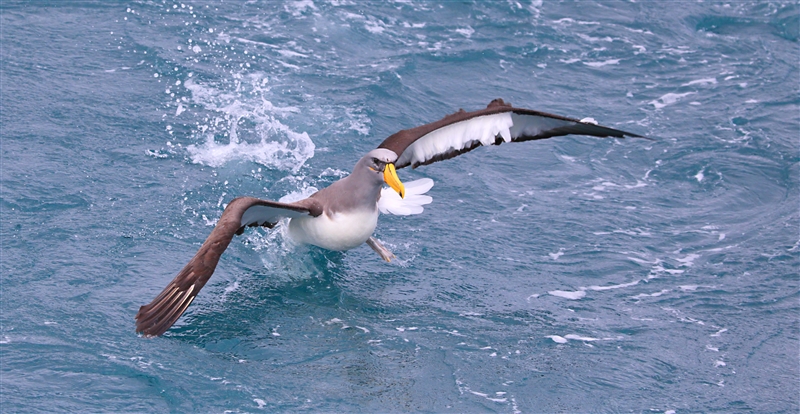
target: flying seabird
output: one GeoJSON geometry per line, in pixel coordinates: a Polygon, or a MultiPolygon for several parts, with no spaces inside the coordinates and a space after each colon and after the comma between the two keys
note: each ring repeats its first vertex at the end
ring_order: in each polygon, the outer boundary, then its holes
{"type": "MultiPolygon", "coordinates": [[[[236,197],[226,207],[211,233],[194,256],[160,294],[150,303],[141,307],[136,316],[136,331],[146,336],[159,336],[169,329],[184,312],[212,275],[221,256],[235,235],[241,235],[246,227],[264,226],[271,229],[282,219],[289,218],[288,235],[293,241],[339,251],[349,250],[366,243],[389,262],[394,255],[372,236],[377,224],[379,211],[392,212],[393,205],[388,196],[392,190],[382,188],[385,182],[403,199],[407,191],[395,170],[409,166],[413,168],[454,157],[482,146],[542,139],[570,134],[618,138],[643,136],[574,119],[527,109],[515,108],[501,99],[495,99],[484,109],[468,112],[462,109],[435,122],[398,132],[390,136],[357,162],[351,174],[300,201],[285,203],[249,197],[236,197]]],[[[431,202],[428,196],[418,196],[417,204],[405,211],[395,203],[395,215],[422,211],[419,205],[431,202]]],[[[416,180],[413,194],[425,193],[432,184],[431,179],[416,180]]]]}

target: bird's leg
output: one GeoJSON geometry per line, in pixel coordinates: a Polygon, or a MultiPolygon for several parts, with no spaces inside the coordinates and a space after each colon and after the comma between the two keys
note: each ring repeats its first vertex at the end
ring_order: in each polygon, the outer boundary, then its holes
{"type": "Polygon", "coordinates": [[[397,257],[377,240],[373,237],[369,237],[369,238],[366,242],[371,248],[381,256],[385,261],[390,262],[392,258],[397,257]]]}

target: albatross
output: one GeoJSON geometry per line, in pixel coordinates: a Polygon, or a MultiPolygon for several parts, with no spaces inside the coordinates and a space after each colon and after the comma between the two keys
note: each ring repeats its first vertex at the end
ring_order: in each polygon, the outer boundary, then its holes
{"type": "MultiPolygon", "coordinates": [[[[481,146],[498,145],[510,142],[523,142],[573,134],[600,137],[624,138],[628,137],[647,138],[640,135],[570,118],[528,109],[516,108],[500,99],[495,99],[484,109],[468,112],[462,109],[435,122],[398,132],[385,139],[378,147],[360,158],[350,174],[302,200],[286,203],[250,197],[237,197],[230,201],[208,237],[194,256],[160,294],[150,303],[141,307],[136,315],[136,332],[148,337],[163,335],[185,311],[212,275],[222,255],[235,235],[241,235],[246,228],[259,226],[272,228],[284,219],[288,219],[288,235],[294,242],[314,245],[329,250],[346,251],[366,243],[388,262],[395,256],[373,236],[380,211],[401,214],[421,211],[420,205],[431,201],[428,196],[417,196],[417,203],[405,209],[388,195],[393,190],[402,200],[407,190],[395,171],[409,166],[413,168],[452,158],[481,146]]],[[[426,192],[433,184],[428,178],[423,181],[412,191],[416,195],[426,192]]]]}

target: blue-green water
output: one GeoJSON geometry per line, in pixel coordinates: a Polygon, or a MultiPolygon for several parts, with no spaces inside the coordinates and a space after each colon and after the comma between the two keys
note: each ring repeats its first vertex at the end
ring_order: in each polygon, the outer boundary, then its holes
{"type": "Polygon", "coordinates": [[[322,411],[327,412],[693,412],[724,411],[797,412],[800,407],[799,283],[800,227],[800,58],[797,2],[495,2],[203,1],[180,3],[159,1],[3,2],[0,6],[2,177],[0,344],[0,411],[140,412],[145,411],[222,412],[322,411]],[[328,185],[351,169],[357,159],[393,132],[435,120],[458,109],[477,110],[498,96],[518,106],[557,113],[655,137],[656,141],[570,137],[480,149],[455,159],[400,173],[402,180],[432,177],[434,202],[420,216],[382,216],[376,235],[399,257],[388,265],[366,246],[342,254],[288,245],[280,233],[252,229],[231,244],[215,274],[179,323],[161,339],[143,339],[134,333],[133,315],[156,295],[197,250],[230,198],[244,194],[274,199],[328,185]]]}

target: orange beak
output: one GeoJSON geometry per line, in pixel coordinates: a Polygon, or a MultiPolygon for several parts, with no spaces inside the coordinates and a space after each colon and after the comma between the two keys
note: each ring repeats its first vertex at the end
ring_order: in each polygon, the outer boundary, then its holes
{"type": "Polygon", "coordinates": [[[395,167],[393,163],[386,164],[384,171],[384,181],[402,197],[400,198],[404,198],[405,191],[404,186],[397,175],[395,167]]]}

